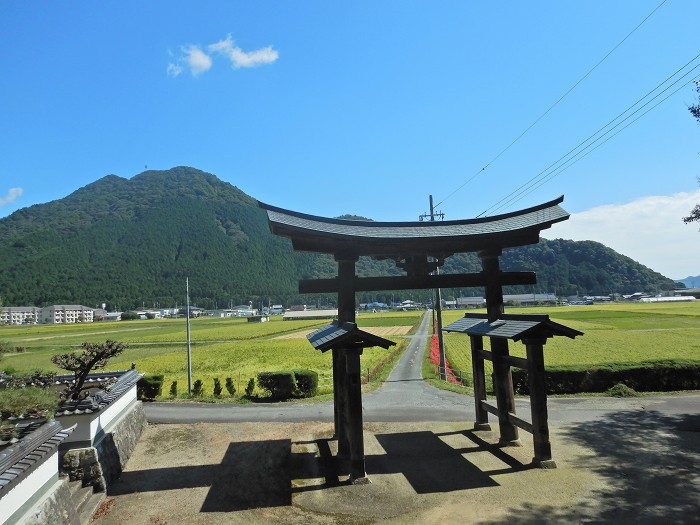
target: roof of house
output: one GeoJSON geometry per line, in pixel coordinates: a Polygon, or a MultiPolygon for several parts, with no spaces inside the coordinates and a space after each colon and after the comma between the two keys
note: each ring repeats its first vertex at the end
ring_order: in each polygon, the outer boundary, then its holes
{"type": "Polygon", "coordinates": [[[297,311],[289,310],[285,311],[283,318],[286,319],[322,319],[333,318],[338,315],[338,309],[329,309],[327,310],[301,310],[297,311]]]}

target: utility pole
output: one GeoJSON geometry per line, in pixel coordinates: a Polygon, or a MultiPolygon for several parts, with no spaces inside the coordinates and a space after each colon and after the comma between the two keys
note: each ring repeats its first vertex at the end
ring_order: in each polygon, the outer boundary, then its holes
{"type": "Polygon", "coordinates": [[[189,285],[189,280],[187,276],[186,281],[186,304],[187,308],[186,313],[187,347],[187,358],[188,380],[188,395],[192,395],[192,378],[191,355],[190,326],[190,308],[189,285]]]}
{"type": "MultiPolygon", "coordinates": [[[[436,328],[437,332],[439,351],[439,376],[441,380],[446,380],[446,361],[444,349],[444,344],[442,330],[441,292],[439,288],[435,289],[434,309],[433,309],[436,328]]],[[[438,216],[442,221],[444,218],[444,213],[440,212],[435,212],[433,202],[433,197],[432,195],[429,196],[430,214],[423,214],[419,216],[419,221],[429,217],[431,222],[434,222],[438,216]]],[[[435,273],[439,275],[439,268],[436,268],[435,273]]]]}

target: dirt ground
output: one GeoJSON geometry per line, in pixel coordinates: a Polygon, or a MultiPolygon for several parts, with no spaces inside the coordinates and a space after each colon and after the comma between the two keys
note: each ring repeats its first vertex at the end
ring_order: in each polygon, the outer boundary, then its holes
{"type": "Polygon", "coordinates": [[[371,484],[349,485],[344,465],[336,459],[331,423],[253,423],[149,425],[118,482],[111,488],[94,521],[95,525],[140,524],[154,525],[175,524],[266,523],[299,524],[438,523],[534,524],[539,523],[700,523],[700,431],[697,416],[671,418],[646,413],[614,415],[600,421],[551,428],[553,453],[558,469],[531,468],[532,446],[529,434],[521,432],[522,447],[498,448],[496,432],[474,432],[467,423],[365,423],[364,432],[367,470],[371,484]]]}

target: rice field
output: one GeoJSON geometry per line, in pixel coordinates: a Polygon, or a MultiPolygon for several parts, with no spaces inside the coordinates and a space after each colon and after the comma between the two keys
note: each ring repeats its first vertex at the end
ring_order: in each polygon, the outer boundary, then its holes
{"type": "MultiPolygon", "coordinates": [[[[700,362],[700,301],[689,303],[659,303],[653,304],[625,303],[600,305],[536,308],[509,308],[506,313],[529,313],[548,314],[552,320],[583,332],[584,335],[573,340],[563,337],[550,339],[544,348],[546,366],[563,367],[576,367],[602,365],[623,365],[663,360],[700,362]]],[[[469,339],[466,335],[451,333],[444,336],[446,354],[453,368],[471,371],[469,339]]],[[[462,317],[465,311],[446,311],[443,315],[443,326],[462,317]]],[[[525,346],[520,343],[510,344],[510,354],[525,357],[525,346]]]]}
{"type": "MultiPolygon", "coordinates": [[[[25,348],[24,352],[3,354],[0,368],[26,373],[36,370],[59,371],[50,359],[55,354],[78,350],[81,342],[103,342],[109,338],[127,343],[127,351],[111,360],[105,370],[117,370],[130,368],[133,362],[141,373],[165,375],[164,394],[168,392],[173,381],[177,381],[179,393],[187,390],[187,363],[186,320],[174,320],[125,321],[114,323],[89,323],[77,325],[0,326],[0,340],[5,346],[25,348]]],[[[232,377],[239,393],[250,379],[260,372],[304,368],[316,371],[320,377],[332,376],[331,352],[322,353],[313,349],[304,335],[329,323],[317,320],[283,321],[281,317],[272,317],[269,323],[250,323],[245,319],[191,319],[191,335],[192,377],[204,381],[205,393],[212,393],[214,378],[220,378],[222,385],[227,377],[232,377]]],[[[358,315],[358,325],[374,330],[396,326],[405,333],[418,323],[422,312],[388,313],[358,315]]],[[[368,348],[361,357],[362,369],[372,369],[385,358],[389,351],[378,348],[368,348]]],[[[383,336],[398,343],[404,339],[397,334],[383,336]]]]}

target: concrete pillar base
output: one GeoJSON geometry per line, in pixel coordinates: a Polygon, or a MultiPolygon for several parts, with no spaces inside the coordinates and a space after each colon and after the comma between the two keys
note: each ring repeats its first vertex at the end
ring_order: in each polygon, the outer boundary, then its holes
{"type": "Polygon", "coordinates": [[[547,460],[540,460],[536,458],[533,458],[532,465],[538,468],[545,469],[554,469],[558,468],[555,461],[551,459],[547,460]]]}

